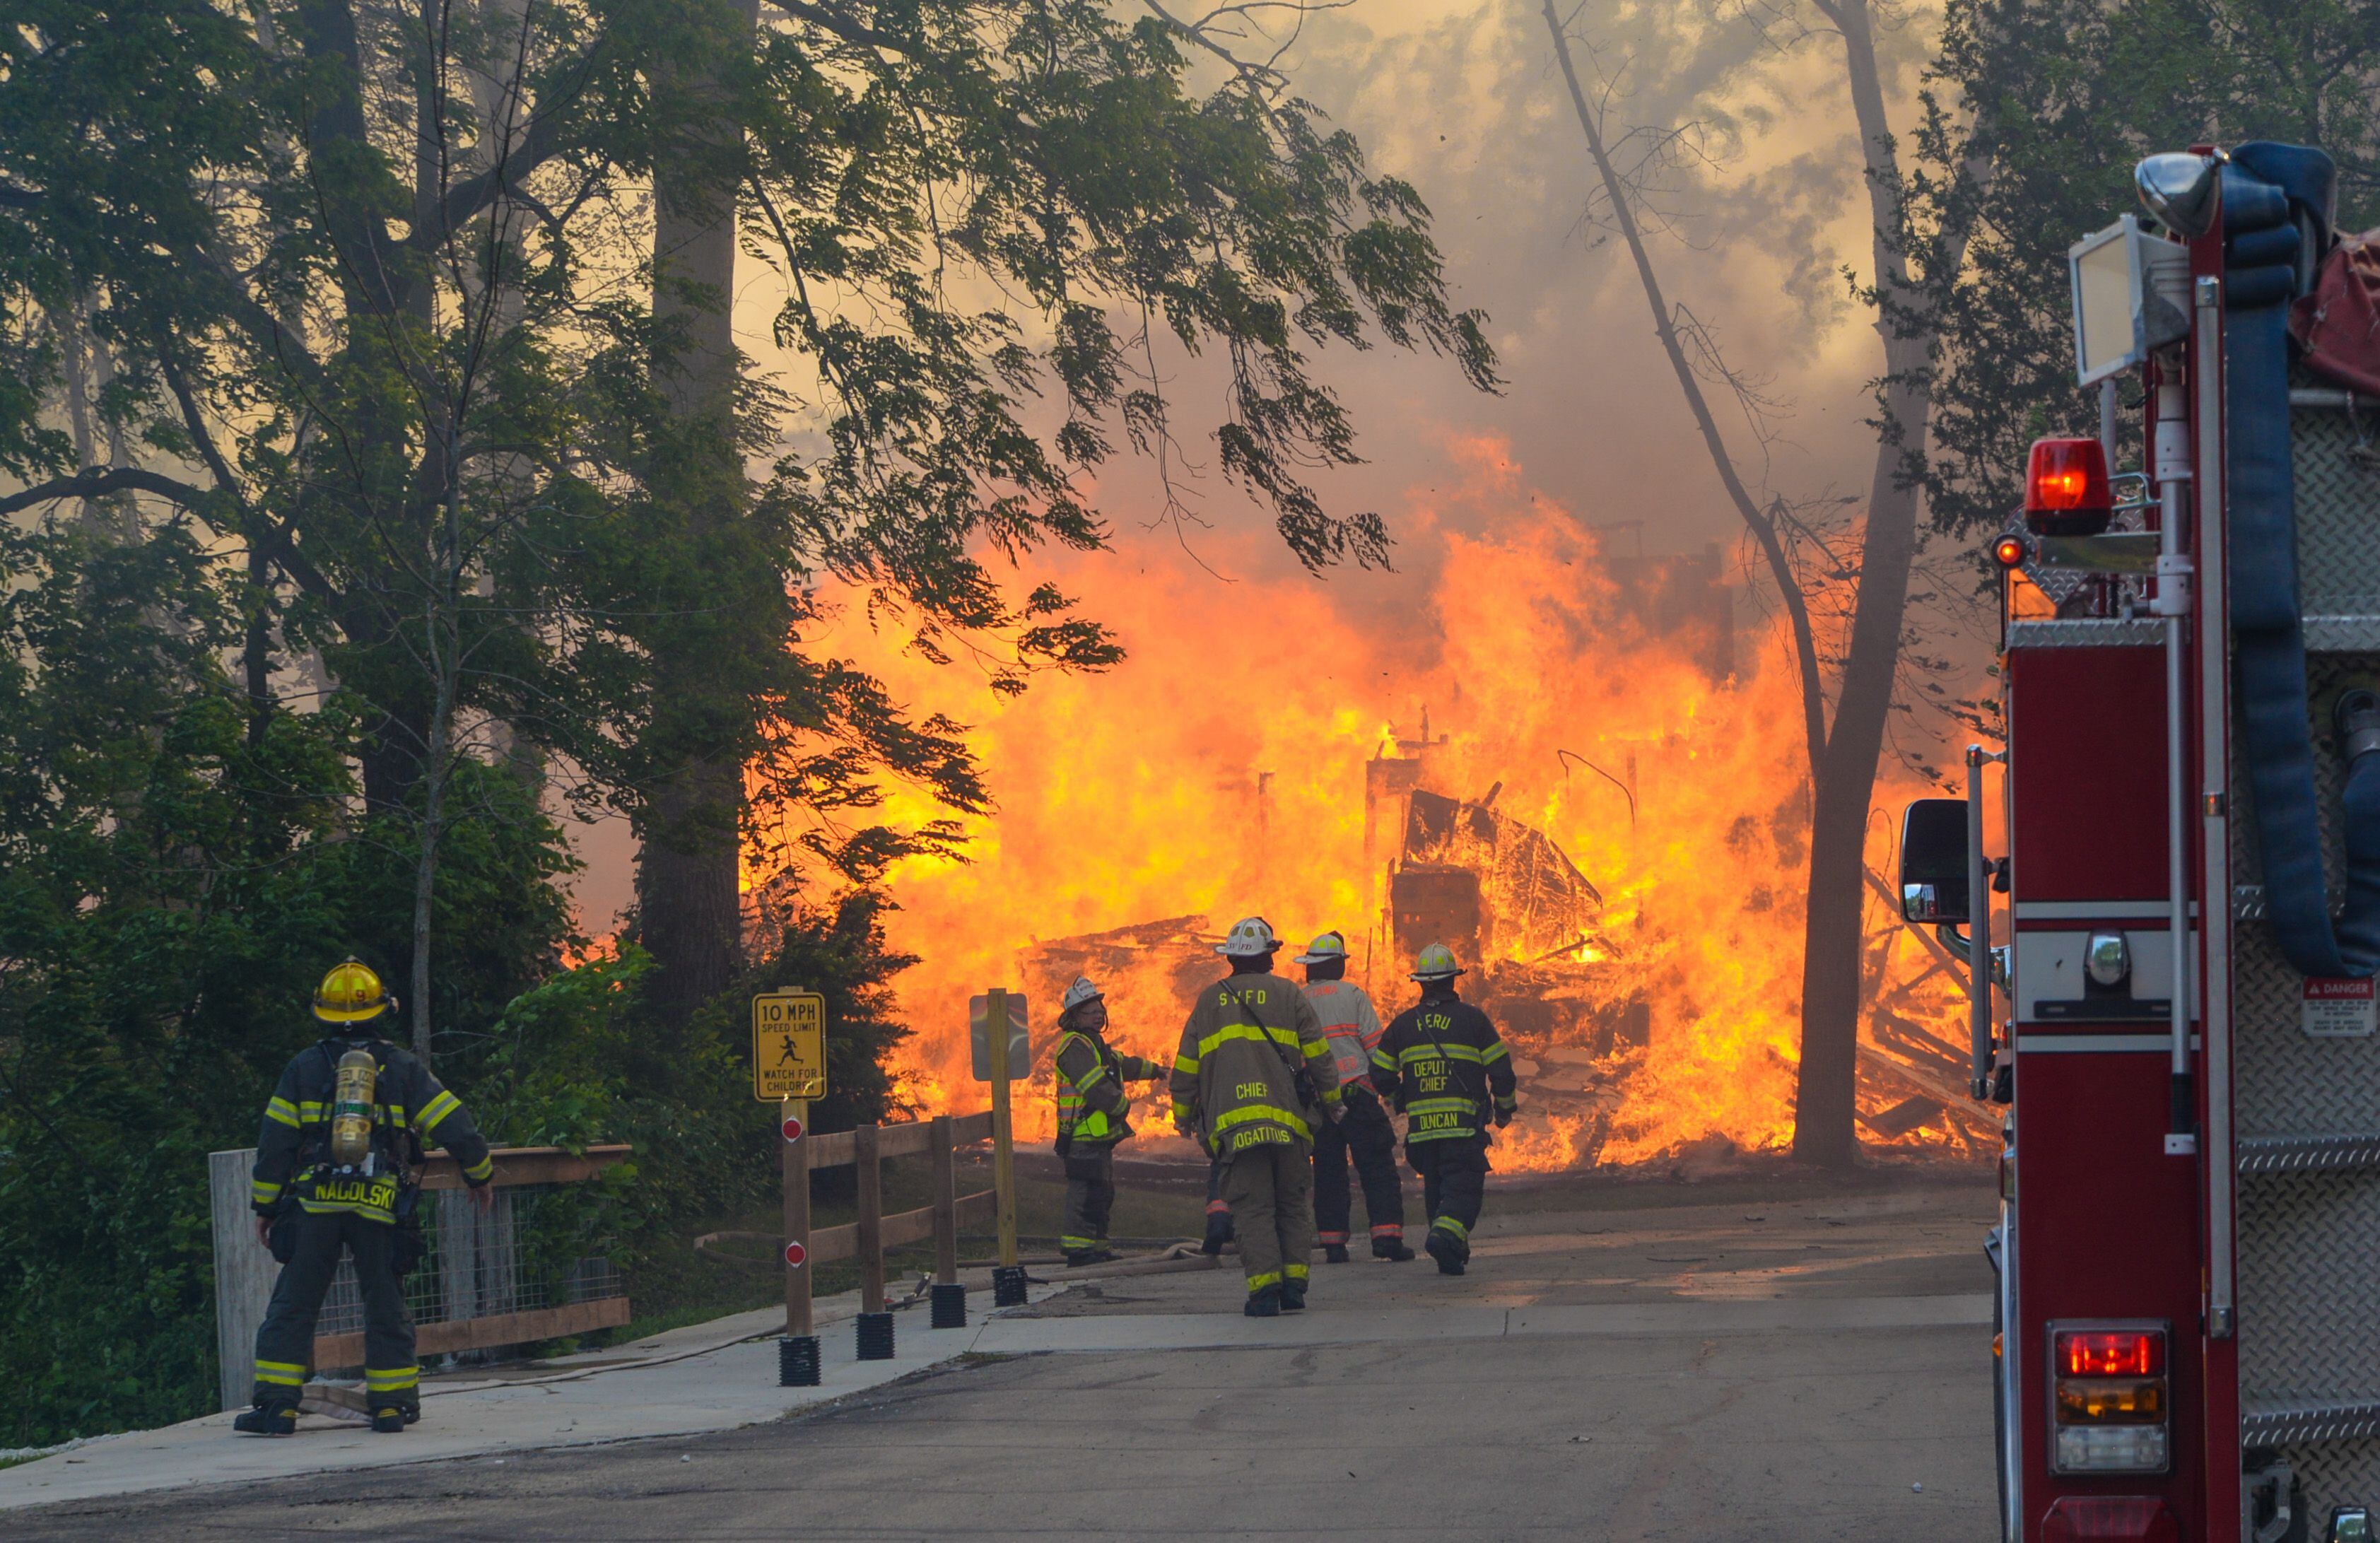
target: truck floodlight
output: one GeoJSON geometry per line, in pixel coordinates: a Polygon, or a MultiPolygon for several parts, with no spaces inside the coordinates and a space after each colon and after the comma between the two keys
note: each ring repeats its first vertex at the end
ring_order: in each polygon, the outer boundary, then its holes
{"type": "Polygon", "coordinates": [[[2163,1324],[2107,1323],[2072,1325],[2051,1323],[2053,1468],[2060,1474],[2161,1473],[2169,1467],[2171,1453],[2170,1383],[2167,1372],[2167,1330],[2163,1324]]]}
{"type": "Polygon", "coordinates": [[[2143,203],[2160,223],[2187,240],[2206,235],[2217,214],[2218,160],[2212,156],[2185,152],[2167,152],[2148,156],[2135,165],[2134,182],[2143,203]]]}
{"type": "Polygon", "coordinates": [[[2096,438],[2043,438],[2031,446],[2026,484],[2025,524],[2034,534],[2043,536],[2091,536],[2105,531],[2113,515],[2104,447],[2096,438]]]}
{"type": "Polygon", "coordinates": [[[2374,1537],[2369,1509],[2361,1505],[2335,1507],[2330,1518],[2327,1535],[2328,1543],[2373,1543],[2374,1537]]]}
{"type": "Polygon", "coordinates": [[[2111,225],[2075,243],[2069,253],[2079,383],[2086,386],[2140,366],[2157,349],[2188,337],[2189,257],[2186,247],[2144,232],[2131,215],[2124,215],[2111,225]]]}

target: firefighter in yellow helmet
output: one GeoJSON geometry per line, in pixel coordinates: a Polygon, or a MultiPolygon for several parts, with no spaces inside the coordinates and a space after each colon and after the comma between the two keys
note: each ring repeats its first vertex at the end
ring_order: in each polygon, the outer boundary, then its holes
{"type": "Polygon", "coordinates": [[[1088,977],[1078,978],[1063,995],[1059,1025],[1062,1031],[1054,1053],[1057,1108],[1057,1149],[1068,1179],[1060,1244],[1069,1267],[1097,1263],[1117,1257],[1105,1245],[1115,1195],[1114,1149],[1133,1134],[1128,1121],[1132,1106],[1124,1084],[1166,1077],[1168,1068],[1157,1062],[1116,1052],[1103,1039],[1109,1017],[1103,994],[1088,977]]]}
{"type": "Polygon", "coordinates": [[[1516,1112],[1515,1077],[1505,1045],[1484,1011],[1459,999],[1454,981],[1462,972],[1450,948],[1433,943],[1421,952],[1411,978],[1421,986],[1421,1001],[1393,1019],[1372,1054],[1373,1081],[1407,1118],[1405,1155],[1423,1179],[1430,1227],[1424,1245],[1443,1274],[1462,1275],[1470,1256],[1470,1231],[1478,1219],[1488,1164],[1489,1122],[1501,1128],[1516,1112]]]}
{"type": "Polygon", "coordinates": [[[1248,1293],[1245,1310],[1250,1317],[1272,1317],[1305,1306],[1315,1234],[1310,1154],[1315,1125],[1339,1117],[1341,1095],[1337,1070],[1315,1008],[1296,985],[1271,972],[1278,941],[1263,917],[1248,917],[1235,924],[1219,949],[1232,969],[1230,978],[1202,990],[1185,1023],[1171,1083],[1176,1126],[1196,1132],[1203,1147],[1222,1164],[1221,1198],[1227,1203],[1237,1233],[1248,1293]]]}
{"type": "Polygon", "coordinates": [[[318,1313],[343,1253],[351,1257],[365,1311],[366,1384],[373,1430],[395,1434],[419,1416],[418,1372],[403,1282],[419,1250],[413,1214],[423,1144],[443,1146],[457,1161],[476,1202],[488,1205],[492,1167],[488,1146],[454,1094],[444,1089],[415,1055],[381,1037],[398,1008],[373,970],[351,957],[330,970],[316,991],[313,1009],[323,1035],[286,1066],[265,1110],[251,1182],[259,1237],[283,1267],[256,1341],[253,1407],[234,1421],[236,1430],[257,1435],[290,1435],[310,1360],[318,1313]]]}

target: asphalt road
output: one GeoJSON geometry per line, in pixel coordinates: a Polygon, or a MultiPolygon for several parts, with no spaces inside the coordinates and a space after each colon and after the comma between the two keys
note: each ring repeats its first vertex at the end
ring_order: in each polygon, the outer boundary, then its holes
{"type": "Polygon", "coordinates": [[[462,1539],[1021,1538],[1310,1537],[1639,1539],[1987,1540],[1994,1531],[1987,1326],[1974,1320],[1990,1276],[1978,1246],[1993,1209],[1987,1174],[1852,1193],[1753,1184],[1690,1204],[1558,1185],[1505,1188],[1492,1200],[1471,1275],[1446,1281],[1427,1265],[1318,1267],[1314,1307],[1257,1348],[1165,1348],[1237,1307],[1237,1281],[1208,1272],[1110,1280],[1043,1304],[1005,1342],[1058,1347],[1055,1353],[973,1357],[793,1419],[709,1436],[482,1458],[18,1512],[7,1519],[12,1538],[376,1536],[462,1539]],[[1470,1327],[1445,1338],[1414,1330],[1446,1308],[1470,1327]],[[1069,1352],[1073,1340],[1149,1348],[1069,1352]]]}

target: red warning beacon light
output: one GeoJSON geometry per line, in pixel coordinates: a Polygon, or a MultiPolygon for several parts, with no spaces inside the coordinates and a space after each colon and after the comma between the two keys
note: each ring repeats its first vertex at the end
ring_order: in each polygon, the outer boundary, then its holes
{"type": "Polygon", "coordinates": [[[2039,536],[2089,536],[2105,532],[2111,520],[2113,505],[2103,444],[2093,438],[2045,438],[2033,443],[2026,482],[2026,527],[2039,536]]]}

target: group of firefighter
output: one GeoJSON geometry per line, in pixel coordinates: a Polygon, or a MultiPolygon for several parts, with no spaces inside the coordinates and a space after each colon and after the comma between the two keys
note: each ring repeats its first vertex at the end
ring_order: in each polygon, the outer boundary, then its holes
{"type": "Polygon", "coordinates": [[[1483,1197],[1490,1134],[1516,1113],[1515,1081],[1507,1050],[1487,1014],[1458,996],[1459,962],[1441,943],[1422,950],[1412,973],[1420,999],[1383,1027],[1366,992],[1344,977],[1349,958],[1342,934],[1325,931],[1293,960],[1305,974],[1302,986],[1273,972],[1280,942],[1261,917],[1238,921],[1218,947],[1232,973],[1198,993],[1171,1066],[1110,1048],[1106,1002],[1096,981],[1079,978],[1063,998],[1055,1058],[1059,1148],[1068,1185],[1061,1242],[1070,1266],[1114,1258],[1106,1245],[1115,1193],[1114,1148],[1130,1136],[1128,1083],[1164,1080],[1177,1129],[1193,1134],[1210,1160],[1206,1250],[1214,1255],[1236,1233],[1251,1317],[1274,1317],[1306,1306],[1312,1253],[1318,1242],[1329,1263],[1350,1260],[1350,1158],[1362,1184],[1375,1258],[1409,1261],[1391,1111],[1405,1116],[1405,1156],[1422,1178],[1429,1222],[1424,1246],[1443,1274],[1463,1274],[1483,1197]]]}
{"type": "MultiPolygon", "coordinates": [[[[1340,933],[1321,934],[1293,961],[1305,971],[1302,987],[1272,972],[1280,943],[1263,918],[1239,921],[1219,947],[1232,973],[1198,995],[1171,1067],[1114,1051],[1106,1042],[1107,1005],[1096,983],[1079,978],[1065,995],[1056,1053],[1060,1148],[1068,1180],[1062,1243],[1071,1264],[1102,1260],[1115,1193],[1114,1148],[1130,1136],[1128,1083],[1167,1079],[1176,1127],[1194,1133],[1210,1160],[1207,1251],[1216,1255],[1235,1231],[1246,1278],[1248,1315],[1267,1318],[1305,1307],[1315,1245],[1334,1263],[1349,1259],[1349,1158],[1362,1179],[1376,1257],[1407,1261],[1390,1108],[1406,1117],[1405,1153],[1423,1179],[1430,1223],[1425,1247],[1445,1274],[1463,1274],[1481,1203],[1490,1132],[1515,1113],[1514,1078],[1506,1050],[1486,1014],[1457,996],[1458,962],[1442,944],[1423,950],[1413,973],[1421,999],[1383,1029],[1366,992],[1344,978],[1348,954],[1340,933]]],[[[322,1038],[288,1063],[266,1106],[251,1182],[259,1240],[283,1266],[256,1340],[252,1407],[233,1421],[241,1433],[282,1436],[294,1430],[323,1299],[343,1256],[351,1257],[365,1314],[365,1392],[373,1430],[398,1433],[419,1416],[415,1337],[402,1293],[414,1243],[412,1172],[425,1145],[445,1148],[477,1204],[490,1204],[492,1159],[470,1115],[419,1059],[383,1035],[398,1006],[372,969],[351,958],[328,972],[312,1003],[322,1038]]]]}

